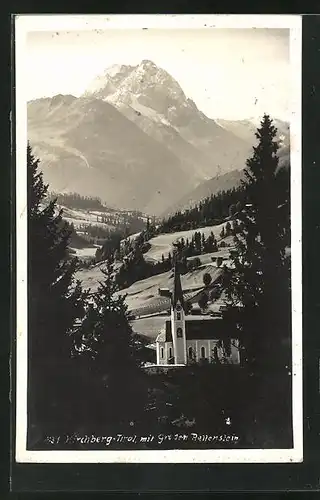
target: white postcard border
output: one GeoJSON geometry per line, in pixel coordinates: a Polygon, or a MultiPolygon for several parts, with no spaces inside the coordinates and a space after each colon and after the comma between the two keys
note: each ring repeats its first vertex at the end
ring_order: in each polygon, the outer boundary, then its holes
{"type": "Polygon", "coordinates": [[[16,264],[17,290],[16,375],[16,461],[26,463],[278,463],[299,462],[303,461],[303,419],[302,376],[302,272],[301,225],[302,215],[301,192],[301,79],[302,16],[282,15],[101,15],[17,15],[15,19],[16,93],[16,264]],[[24,89],[24,77],[27,71],[25,54],[26,36],[29,31],[46,31],[106,29],[141,29],[146,27],[157,29],[206,29],[229,28],[290,28],[291,105],[290,141],[291,145],[291,211],[292,247],[291,251],[292,265],[292,301],[293,421],[294,449],[250,449],[172,450],[138,450],[32,451],[26,449],[27,423],[27,320],[27,182],[26,159],[27,137],[27,110],[24,89]]]}

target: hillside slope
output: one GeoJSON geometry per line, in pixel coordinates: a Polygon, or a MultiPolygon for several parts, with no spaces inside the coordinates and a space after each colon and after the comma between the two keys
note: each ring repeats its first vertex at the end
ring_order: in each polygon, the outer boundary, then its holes
{"type": "Polygon", "coordinates": [[[152,238],[148,242],[151,247],[144,255],[145,261],[156,262],[160,262],[163,254],[166,259],[170,251],[172,255],[173,247],[173,243],[182,238],[191,240],[192,237],[196,231],[199,231],[204,234],[206,238],[210,235],[211,231],[214,234],[215,238],[219,239],[220,232],[225,224],[223,223],[218,225],[203,227],[199,228],[198,230],[194,229],[182,231],[171,233],[161,234],[152,238]]]}
{"type": "MultiPolygon", "coordinates": [[[[220,239],[220,232],[225,223],[217,225],[199,228],[198,230],[192,230],[180,231],[172,233],[161,234],[149,240],[150,248],[144,255],[145,260],[153,263],[160,262],[163,254],[166,258],[170,251],[172,255],[173,247],[173,243],[182,238],[191,240],[193,234],[197,231],[204,233],[207,238],[212,231],[217,239],[220,239]]],[[[82,283],[84,288],[88,289],[89,288],[95,291],[99,284],[99,280],[103,279],[103,274],[101,270],[105,267],[105,262],[101,262],[92,266],[88,269],[84,269],[77,272],[76,279],[79,279],[82,283]]],[[[163,276],[166,281],[168,276],[166,272],[162,274],[154,276],[145,280],[138,282],[139,283],[147,282],[149,284],[155,282],[161,283],[161,279],[159,277],[163,276]]],[[[139,234],[138,233],[128,238],[133,238],[139,234]]],[[[138,286],[136,283],[131,286],[135,288],[138,286]]],[[[205,256],[199,256],[202,258],[205,256]]]]}
{"type": "MultiPolygon", "coordinates": [[[[244,178],[244,168],[240,170],[235,170],[222,175],[217,176],[202,182],[195,188],[185,195],[166,210],[164,211],[163,216],[167,216],[176,212],[182,210],[195,206],[200,201],[212,195],[216,194],[220,191],[226,191],[239,186],[244,178]]],[[[290,168],[290,145],[282,145],[278,152],[279,160],[279,168],[290,168]]]]}
{"type": "Polygon", "coordinates": [[[186,194],[166,210],[162,215],[165,217],[178,211],[193,207],[202,200],[221,191],[225,191],[239,186],[244,176],[243,170],[235,170],[219,176],[218,176],[202,182],[197,187],[186,194]]]}
{"type": "MultiPolygon", "coordinates": [[[[121,290],[120,295],[125,295],[129,311],[135,315],[142,315],[160,313],[167,310],[170,306],[170,301],[167,297],[159,296],[159,288],[167,288],[172,289],[173,283],[173,271],[168,271],[134,283],[128,288],[121,290]]],[[[203,288],[203,277],[204,273],[209,273],[214,281],[221,275],[221,268],[218,268],[211,264],[206,264],[181,276],[182,287],[190,296],[195,292],[203,288]]],[[[106,266],[102,263],[87,269],[80,270],[76,274],[76,279],[80,280],[84,289],[89,289],[94,293],[97,289],[100,281],[104,279],[102,269],[106,266]]]]}

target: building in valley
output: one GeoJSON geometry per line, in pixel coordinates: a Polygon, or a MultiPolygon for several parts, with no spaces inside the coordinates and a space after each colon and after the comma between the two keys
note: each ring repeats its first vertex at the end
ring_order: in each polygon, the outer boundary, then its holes
{"type": "Polygon", "coordinates": [[[171,295],[171,318],[166,320],[163,328],[157,337],[156,342],[157,365],[186,365],[192,362],[209,362],[213,361],[231,364],[240,364],[239,340],[235,338],[227,331],[225,322],[221,317],[186,315],[186,311],[180,277],[177,267],[175,265],[174,276],[174,283],[171,295]]]}

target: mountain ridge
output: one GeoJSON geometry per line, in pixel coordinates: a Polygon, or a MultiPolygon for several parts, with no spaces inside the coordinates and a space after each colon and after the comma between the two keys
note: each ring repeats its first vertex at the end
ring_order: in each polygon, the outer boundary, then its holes
{"type": "Polygon", "coordinates": [[[37,99],[28,103],[28,136],[35,153],[41,159],[45,177],[55,191],[66,191],[68,187],[82,195],[98,196],[119,208],[140,210],[155,215],[160,215],[203,183],[219,175],[239,170],[244,167],[252,145],[232,131],[220,126],[218,122],[207,117],[184,92],[177,81],[151,61],[143,60],[138,66],[114,65],[107,69],[90,84],[82,96],[76,97],[69,94],[37,99]]]}
{"type": "Polygon", "coordinates": [[[156,188],[174,197],[177,191],[183,193],[179,180],[183,175],[179,159],[153,139],[148,136],[110,104],[96,99],[78,98],[67,106],[61,107],[59,102],[56,107],[50,104],[50,113],[42,112],[43,119],[39,121],[39,114],[37,109],[36,128],[30,116],[39,103],[31,103],[28,108],[29,122],[28,133],[31,145],[34,146],[35,153],[41,158],[45,177],[53,190],[60,191],[68,185],[81,194],[94,194],[113,203],[118,200],[124,208],[140,209],[141,203],[146,210],[152,212],[161,209],[162,199],[158,205],[152,198],[156,188]],[[148,176],[149,163],[153,165],[151,182],[154,190],[149,190],[146,184],[141,183],[141,179],[148,176]],[[134,182],[138,176],[140,183],[134,182]],[[122,136],[126,137],[125,144],[122,136]],[[175,183],[169,182],[169,178],[175,183]]]}
{"type": "MultiPolygon", "coordinates": [[[[188,148],[193,150],[192,156],[198,155],[196,169],[201,172],[202,180],[207,179],[220,170],[232,170],[245,160],[248,152],[248,144],[232,132],[225,130],[199,110],[193,100],[186,96],[178,82],[165,70],[159,67],[149,60],[143,60],[140,64],[133,67],[122,65],[118,73],[106,71],[102,74],[106,76],[105,86],[102,85],[103,77],[99,78],[99,89],[92,92],[93,96],[109,102],[118,108],[123,114],[136,123],[148,134],[158,139],[176,154],[181,155],[181,150],[175,142],[178,134],[180,142],[188,143],[188,148]],[[230,142],[234,144],[229,148],[230,142]],[[149,121],[143,123],[143,119],[149,121]]],[[[88,90],[83,95],[91,94],[88,90]]],[[[200,181],[198,174],[195,180],[200,181]]],[[[188,161],[185,154],[183,160],[188,161]]],[[[194,161],[191,166],[195,169],[194,161]]]]}

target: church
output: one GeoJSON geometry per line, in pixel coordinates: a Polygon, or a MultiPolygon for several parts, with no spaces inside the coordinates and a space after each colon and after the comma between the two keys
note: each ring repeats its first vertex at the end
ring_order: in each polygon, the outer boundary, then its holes
{"type": "Polygon", "coordinates": [[[203,315],[196,316],[192,315],[186,315],[186,311],[179,271],[175,264],[174,273],[174,280],[173,289],[171,295],[171,318],[166,320],[163,328],[157,337],[156,342],[157,365],[176,365],[183,366],[194,362],[198,363],[205,362],[215,362],[227,364],[240,364],[240,358],[239,341],[235,338],[230,338],[230,332],[227,332],[225,323],[221,317],[214,317],[203,315]]]}

